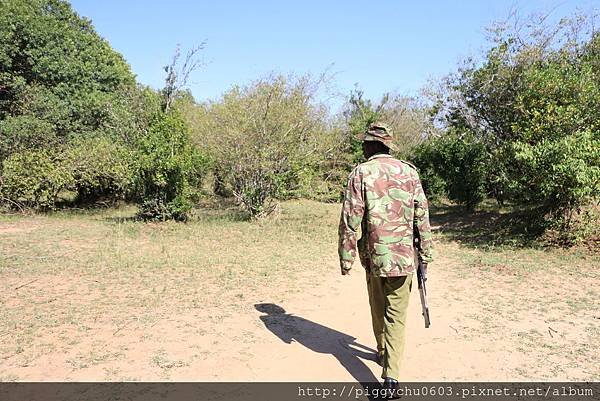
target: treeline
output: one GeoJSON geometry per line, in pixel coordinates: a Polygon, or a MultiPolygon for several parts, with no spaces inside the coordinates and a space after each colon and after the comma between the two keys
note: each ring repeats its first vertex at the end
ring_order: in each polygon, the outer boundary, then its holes
{"type": "MultiPolygon", "coordinates": [[[[338,201],[348,172],[356,161],[359,147],[341,119],[331,116],[328,107],[317,99],[329,77],[272,75],[243,86],[230,88],[219,100],[198,104],[182,86],[181,76],[189,73],[195,59],[175,60],[166,69],[165,87],[159,91],[137,84],[128,64],[94,30],[90,22],[78,16],[66,1],[55,0],[12,0],[1,2],[0,27],[1,44],[0,53],[0,194],[3,204],[13,208],[46,210],[92,203],[122,200],[138,203],[141,217],[152,219],[185,219],[200,197],[208,195],[234,196],[251,218],[270,214],[280,199],[305,197],[327,201],[338,201]]],[[[348,111],[349,119],[365,111],[357,107],[348,111]]],[[[416,118],[410,115],[402,118],[408,123],[416,118]]]]}
{"type": "Polygon", "coordinates": [[[444,127],[444,134],[431,139],[416,149],[414,160],[420,167],[430,193],[442,195],[472,208],[488,197],[495,198],[500,205],[507,202],[522,208],[526,206],[526,213],[536,229],[556,229],[568,243],[590,235],[599,236],[598,200],[600,193],[600,32],[595,31],[593,18],[580,15],[563,19],[556,25],[544,24],[544,16],[514,25],[498,25],[491,31],[493,44],[480,62],[469,60],[446,79],[442,89],[437,92],[433,112],[444,127]]]}
{"type": "Polygon", "coordinates": [[[138,85],[127,63],[94,31],[91,22],[78,16],[66,2],[58,0],[10,0],[0,2],[0,159],[0,196],[5,204],[17,209],[32,208],[44,210],[55,208],[59,204],[69,205],[123,199],[139,203],[141,215],[154,218],[183,218],[192,205],[192,194],[204,171],[207,161],[191,144],[186,123],[176,110],[167,110],[165,93],[138,85]]]}
{"type": "Polygon", "coordinates": [[[215,195],[234,196],[251,216],[267,215],[275,209],[278,200],[301,197],[328,202],[340,201],[349,172],[358,163],[363,161],[361,142],[356,139],[356,135],[363,132],[370,123],[378,119],[385,119],[396,133],[396,141],[406,155],[414,145],[424,140],[426,132],[435,130],[425,109],[411,99],[387,96],[376,106],[364,99],[361,90],[353,91],[342,115],[332,116],[327,106],[317,100],[328,78],[326,74],[319,77],[272,75],[243,87],[235,87],[227,91],[220,99],[199,105],[181,98],[179,106],[189,123],[192,139],[196,147],[212,161],[211,169],[215,195]]]}
{"type": "Polygon", "coordinates": [[[90,22],[79,16],[62,0],[0,0],[0,200],[8,208],[45,210],[91,203],[125,200],[139,204],[139,216],[150,219],[185,219],[202,196],[233,196],[248,216],[257,218],[275,211],[278,200],[301,197],[327,201],[339,201],[349,169],[362,160],[360,144],[354,137],[373,121],[384,120],[394,129],[400,156],[418,165],[430,198],[447,198],[471,208],[492,196],[500,203],[520,204],[539,209],[538,215],[566,232],[582,207],[598,200],[599,186],[600,35],[586,29],[586,20],[564,21],[545,30],[497,29],[491,47],[480,60],[469,61],[421,98],[386,95],[377,103],[367,100],[358,88],[350,93],[342,113],[335,116],[321,99],[329,77],[272,75],[228,90],[217,100],[197,104],[181,82],[194,60],[188,57],[180,70],[176,58],[168,69],[164,89],[157,91],[138,84],[127,63],[94,30],[90,22]]]}

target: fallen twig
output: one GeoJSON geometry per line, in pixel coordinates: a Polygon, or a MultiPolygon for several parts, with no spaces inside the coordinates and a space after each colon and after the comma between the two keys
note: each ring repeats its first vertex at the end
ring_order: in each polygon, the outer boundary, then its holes
{"type": "Polygon", "coordinates": [[[553,338],[552,332],[557,333],[559,332],[549,326],[548,327],[548,331],[551,337],[553,338]]]}
{"type": "Polygon", "coordinates": [[[31,281],[16,287],[15,290],[17,290],[24,287],[29,285],[39,280],[40,279],[35,279],[31,281]]]}
{"type": "Polygon", "coordinates": [[[127,322],[122,326],[120,327],[114,332],[113,331],[113,336],[115,335],[128,326],[133,320],[131,320],[127,322]]]}
{"type": "MultiPolygon", "coordinates": [[[[40,259],[59,258],[64,257],[64,255],[54,255],[56,256],[49,255],[45,255],[43,256],[31,256],[28,258],[33,259],[40,259]]],[[[11,254],[9,255],[3,255],[3,258],[7,259],[12,258],[16,258],[23,257],[23,255],[17,254],[11,254]]]]}
{"type": "Polygon", "coordinates": [[[1,197],[0,200],[3,201],[8,202],[17,207],[19,210],[21,214],[25,214],[25,210],[23,206],[19,203],[5,197],[1,197]]]}
{"type": "Polygon", "coordinates": [[[456,333],[457,334],[458,334],[458,330],[452,326],[450,324],[449,327],[453,329],[456,333]]]}

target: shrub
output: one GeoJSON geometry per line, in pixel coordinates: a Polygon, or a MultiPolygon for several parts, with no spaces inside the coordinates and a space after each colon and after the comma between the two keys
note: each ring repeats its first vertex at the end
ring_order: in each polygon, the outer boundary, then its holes
{"type": "Polygon", "coordinates": [[[77,140],[65,151],[63,162],[70,172],[74,181],[74,189],[77,193],[77,202],[83,202],[94,201],[100,198],[124,199],[131,190],[134,178],[134,152],[124,145],[102,136],[77,140]]]}
{"type": "Polygon", "coordinates": [[[46,150],[30,150],[20,152],[12,155],[3,162],[0,192],[3,199],[11,205],[16,205],[40,209],[51,209],[55,207],[59,193],[63,190],[73,186],[75,178],[60,160],[60,155],[46,150]]]}
{"type": "Polygon", "coordinates": [[[497,198],[500,203],[507,200],[538,208],[546,219],[538,219],[543,226],[565,231],[570,229],[573,214],[578,214],[581,206],[599,198],[600,140],[600,90],[599,51],[600,35],[593,27],[594,20],[581,15],[561,20],[556,26],[548,27],[541,21],[529,21],[527,27],[503,25],[492,31],[495,36],[481,63],[471,60],[447,79],[446,91],[441,94],[438,108],[449,129],[458,132],[467,132],[473,140],[463,143],[474,148],[469,150],[457,143],[451,149],[463,159],[448,159],[448,166],[461,181],[457,182],[437,171],[446,181],[448,192],[469,194],[467,203],[477,202],[480,197],[479,177],[485,176],[485,192],[497,198]],[[464,176],[461,166],[482,166],[473,176],[464,176]]]}
{"type": "Polygon", "coordinates": [[[198,111],[203,114],[203,122],[198,124],[194,136],[199,147],[206,150],[214,159],[221,192],[225,192],[223,185],[230,189],[240,205],[252,217],[266,216],[275,210],[278,198],[294,197],[309,189],[303,186],[310,183],[310,178],[318,167],[332,138],[327,137],[325,109],[314,102],[314,92],[319,84],[306,77],[292,79],[281,76],[275,76],[255,82],[244,88],[235,87],[228,91],[219,102],[211,103],[198,111]]]}
{"type": "Polygon", "coordinates": [[[489,157],[483,144],[467,132],[452,131],[447,134],[432,139],[416,148],[414,162],[418,168],[427,195],[434,199],[446,196],[450,199],[471,208],[475,206],[486,197],[486,184],[490,168],[489,157]]]}
{"type": "Polygon", "coordinates": [[[522,193],[514,196],[525,200],[543,204],[546,210],[551,213],[567,230],[570,226],[572,215],[583,204],[592,199],[600,197],[600,134],[584,131],[555,140],[543,140],[534,145],[522,142],[516,142],[512,144],[511,148],[514,153],[514,158],[522,175],[518,181],[518,188],[522,189],[522,193]]]}
{"type": "Polygon", "coordinates": [[[139,216],[145,219],[164,220],[168,219],[185,220],[192,207],[196,192],[193,184],[198,182],[208,163],[208,159],[197,153],[191,144],[187,127],[179,114],[175,110],[168,113],[161,113],[156,115],[150,125],[148,134],[140,139],[139,147],[136,154],[137,160],[137,166],[135,180],[135,199],[140,208],[139,216]]]}

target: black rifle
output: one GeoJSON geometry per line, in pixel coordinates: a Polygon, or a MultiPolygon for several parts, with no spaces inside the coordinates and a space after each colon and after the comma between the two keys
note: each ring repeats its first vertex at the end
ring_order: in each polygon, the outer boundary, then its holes
{"type": "Polygon", "coordinates": [[[424,318],[425,324],[425,328],[429,328],[430,324],[429,310],[427,300],[427,294],[426,287],[425,283],[427,279],[426,276],[426,270],[420,255],[421,247],[421,240],[419,232],[415,224],[414,231],[414,246],[418,261],[417,268],[417,272],[418,288],[419,290],[422,308],[422,314],[424,318]]]}

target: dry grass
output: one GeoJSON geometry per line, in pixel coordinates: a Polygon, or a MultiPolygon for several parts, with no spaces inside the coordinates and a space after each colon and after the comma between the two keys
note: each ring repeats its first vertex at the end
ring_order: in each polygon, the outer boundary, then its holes
{"type": "MultiPolygon", "coordinates": [[[[216,324],[222,319],[245,308],[252,308],[243,300],[250,294],[266,293],[279,299],[302,291],[302,286],[282,285],[291,282],[303,282],[297,278],[302,274],[323,272],[328,266],[321,261],[335,258],[334,233],[329,232],[335,224],[335,204],[309,208],[306,203],[291,202],[285,205],[282,216],[259,223],[241,221],[229,211],[208,210],[190,223],[144,223],[132,220],[134,209],[127,209],[27,217],[4,216],[0,224],[0,304],[0,377],[9,378],[7,366],[28,366],[41,356],[80,350],[88,332],[105,331],[107,336],[90,345],[89,350],[75,352],[68,362],[74,370],[121,358],[124,352],[102,351],[108,343],[125,329],[134,327],[153,336],[153,328],[179,314],[213,312],[204,318],[216,324]]],[[[151,362],[162,370],[171,366],[161,356],[151,362]]],[[[192,335],[198,334],[196,328],[183,328],[192,335]]]]}
{"type": "MultiPolygon", "coordinates": [[[[97,380],[171,380],[175,371],[209,361],[217,351],[187,339],[203,338],[203,345],[224,334],[219,327],[223,322],[252,311],[254,301],[261,298],[278,301],[301,296],[305,290],[321,283],[320,277],[337,269],[336,241],[339,206],[305,201],[286,202],[279,216],[263,222],[243,222],[232,209],[205,208],[190,223],[143,223],[131,219],[135,211],[131,208],[31,216],[0,216],[0,380],[92,379],[97,380]],[[123,366],[134,366],[124,373],[123,366]],[[46,375],[54,368],[55,376],[46,375]]],[[[501,348],[507,339],[518,349],[505,349],[522,356],[509,370],[516,378],[547,378],[600,379],[597,366],[599,343],[598,257],[575,250],[552,250],[504,246],[491,249],[461,240],[456,229],[451,236],[437,235],[440,273],[447,277],[448,285],[436,296],[452,299],[465,308],[463,321],[454,326],[468,342],[483,335],[501,348]]],[[[250,348],[257,340],[252,326],[231,339],[250,348]]],[[[451,221],[433,221],[440,233],[451,221]]],[[[467,237],[473,238],[472,226],[467,237]]]]}

